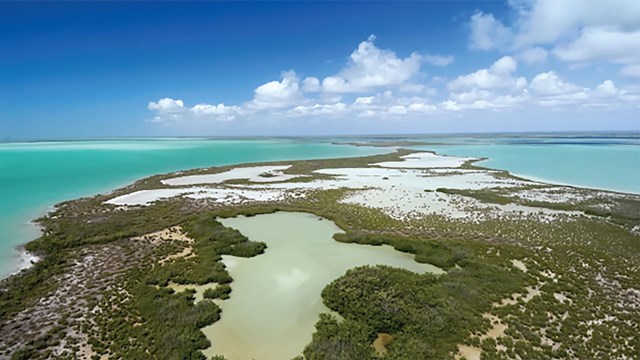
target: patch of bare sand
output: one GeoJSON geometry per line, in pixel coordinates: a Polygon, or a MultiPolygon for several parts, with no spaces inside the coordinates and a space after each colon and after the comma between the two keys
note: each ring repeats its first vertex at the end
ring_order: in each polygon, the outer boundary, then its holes
{"type": "Polygon", "coordinates": [[[181,226],[174,226],[169,228],[137,237],[136,237],[131,240],[137,240],[146,239],[155,244],[165,241],[177,241],[186,243],[188,245],[180,252],[168,255],[157,262],[161,265],[167,262],[180,258],[188,258],[194,256],[192,245],[194,241],[183,232],[181,226]]]}
{"type": "Polygon", "coordinates": [[[387,349],[385,345],[389,343],[393,340],[393,335],[386,333],[378,333],[378,334],[377,338],[373,341],[373,346],[375,350],[379,355],[383,355],[387,353],[387,349]]]}

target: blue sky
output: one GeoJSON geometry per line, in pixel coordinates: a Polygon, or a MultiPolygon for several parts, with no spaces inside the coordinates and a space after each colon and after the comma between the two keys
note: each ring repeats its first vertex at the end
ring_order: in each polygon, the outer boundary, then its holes
{"type": "Polygon", "coordinates": [[[640,130],[640,2],[625,0],[567,0],[563,1],[517,0],[506,2],[436,1],[414,2],[193,2],[30,3],[0,2],[0,140],[173,135],[309,135],[505,131],[640,130]]]}

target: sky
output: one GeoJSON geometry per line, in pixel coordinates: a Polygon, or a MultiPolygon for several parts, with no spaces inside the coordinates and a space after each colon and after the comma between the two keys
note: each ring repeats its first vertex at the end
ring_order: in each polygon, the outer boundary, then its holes
{"type": "Polygon", "coordinates": [[[128,136],[220,136],[390,134],[476,132],[640,130],[640,0],[515,0],[511,1],[317,2],[0,2],[0,141],[128,136]]]}

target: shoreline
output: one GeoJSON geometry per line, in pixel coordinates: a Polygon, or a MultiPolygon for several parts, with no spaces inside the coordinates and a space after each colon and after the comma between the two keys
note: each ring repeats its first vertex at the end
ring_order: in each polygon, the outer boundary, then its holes
{"type": "MultiPolygon", "coordinates": [[[[584,185],[568,183],[548,179],[519,173],[514,173],[509,171],[509,175],[510,174],[517,177],[526,179],[551,185],[555,185],[569,187],[578,189],[582,189],[596,191],[601,191],[614,193],[622,195],[640,195],[640,191],[633,191],[610,188],[601,188],[584,185]]],[[[479,163],[491,160],[487,157],[486,159],[480,160],[479,163]]]]}
{"type": "MultiPolygon", "coordinates": [[[[453,353],[460,345],[476,345],[468,333],[484,333],[482,321],[486,312],[518,332],[518,324],[525,325],[524,332],[512,336],[537,336],[526,320],[554,313],[554,322],[564,322],[563,310],[582,324],[611,316],[624,316],[623,309],[615,306],[621,301],[635,306],[634,292],[625,292],[631,283],[621,283],[622,291],[608,292],[608,288],[593,285],[609,279],[632,279],[637,277],[636,234],[629,230],[639,223],[640,196],[548,185],[517,178],[507,172],[474,165],[475,160],[453,161],[455,157],[439,157],[431,152],[403,149],[387,154],[339,159],[261,162],[155,175],[108,193],[65,203],[41,222],[48,236],[29,244],[25,248],[44,256],[34,271],[26,271],[4,283],[8,286],[4,327],[8,354],[20,349],[41,352],[30,345],[38,336],[18,337],[32,328],[59,329],[57,319],[72,319],[55,337],[62,342],[80,332],[78,340],[97,354],[122,357],[134,341],[136,348],[144,348],[150,338],[161,339],[175,331],[201,336],[201,329],[219,320],[221,309],[213,301],[201,301],[196,306],[188,293],[176,296],[165,284],[228,284],[234,289],[234,279],[220,260],[225,255],[253,258],[267,251],[268,244],[250,240],[250,235],[225,227],[222,219],[280,212],[304,212],[332,221],[345,232],[334,236],[334,241],[361,245],[389,245],[399,252],[414,254],[414,261],[454,270],[440,277],[419,277],[395,268],[353,268],[322,289],[322,301],[353,325],[354,315],[376,310],[382,306],[408,306],[411,317],[392,317],[394,321],[431,318],[432,311],[446,318],[451,328],[448,339],[435,348],[440,356],[453,353]],[[395,287],[394,294],[417,294],[428,285],[441,300],[406,297],[395,305],[395,297],[380,296],[379,285],[395,287]],[[525,312],[494,308],[497,300],[524,297],[525,312]],[[73,314],[89,311],[96,303],[76,301],[88,296],[95,299],[103,311],[87,318],[75,318],[73,314]],[[601,305],[589,313],[558,307],[556,301],[568,302],[584,310],[585,303],[601,305]],[[171,191],[183,192],[184,196],[154,202],[156,196],[171,191]],[[109,330],[115,325],[127,334],[125,343],[109,330]],[[130,205],[138,200],[130,194],[146,194],[151,201],[130,205]],[[585,295],[586,289],[572,284],[584,283],[597,299],[589,301],[585,295]],[[282,196],[271,198],[256,196],[271,191],[282,196]],[[152,321],[147,325],[136,320],[137,313],[152,321]],[[453,307],[439,307],[446,299],[459,304],[453,307]],[[176,242],[175,233],[183,231],[188,238],[176,242]],[[604,269],[599,264],[601,258],[614,264],[604,269]],[[467,309],[462,317],[451,309],[467,309]],[[609,251],[607,245],[616,240],[617,247],[609,251]],[[87,327],[88,321],[96,321],[97,326],[87,327]],[[88,338],[104,339],[90,344],[88,338]],[[575,272],[576,265],[588,270],[575,272]],[[193,321],[203,326],[193,329],[193,321]],[[368,279],[387,279],[368,283],[368,279]],[[538,289],[529,297],[529,289],[538,289]],[[349,299],[349,294],[363,294],[349,299]]],[[[326,331],[342,324],[323,316],[303,354],[323,353],[326,331]]],[[[392,335],[397,341],[402,341],[401,329],[381,327],[377,317],[356,315],[357,321],[392,335]]],[[[182,352],[204,350],[209,342],[183,344],[171,349],[182,352]]],[[[430,342],[430,330],[405,333],[415,343],[430,342]]],[[[563,333],[541,335],[557,343],[564,343],[563,333]]],[[[574,327],[568,327],[575,337],[585,332],[574,327]]],[[[614,343],[624,352],[630,347],[623,342],[614,343]]],[[[356,340],[369,349],[369,339],[356,340]]],[[[499,345],[513,349],[513,340],[499,345]]],[[[286,227],[281,225],[271,229],[279,233],[286,227]]],[[[433,327],[421,320],[413,325],[433,327]]],[[[395,352],[404,347],[392,346],[387,350],[395,352]]],[[[491,356],[496,350],[481,346],[491,356]]],[[[25,251],[23,263],[32,261],[25,251]]],[[[53,349],[56,354],[67,347],[53,349]]]]}
{"type": "MultiPolygon", "coordinates": [[[[34,221],[39,218],[44,217],[55,210],[57,205],[69,201],[74,201],[85,198],[90,198],[100,195],[106,195],[134,184],[144,179],[164,174],[183,172],[216,167],[237,166],[244,164],[280,162],[285,161],[316,160],[335,158],[348,158],[394,152],[390,148],[388,152],[380,152],[382,149],[376,149],[369,154],[328,155],[310,158],[277,160],[252,160],[236,162],[229,164],[224,163],[219,165],[214,164],[192,167],[183,167],[174,170],[149,173],[142,176],[127,176],[125,180],[102,187],[93,187],[84,192],[65,197],[54,202],[41,203],[29,209],[20,211],[26,215],[17,219],[19,223],[27,224],[38,229],[31,233],[20,232],[13,237],[17,242],[12,244],[8,241],[7,251],[16,252],[6,259],[18,259],[21,255],[18,249],[38,239],[41,234],[40,228],[34,221]]],[[[128,141],[132,139],[103,139],[81,140],[68,140],[24,141],[1,143],[10,146],[22,146],[48,144],[58,144],[68,142],[74,143],[90,141],[128,141]]],[[[272,141],[291,143],[296,138],[272,138],[254,139],[250,138],[220,139],[186,137],[172,139],[167,141],[179,140],[211,141],[223,140],[236,141],[272,141]]],[[[13,266],[8,266],[0,272],[0,282],[20,270],[16,261],[13,266]]],[[[165,138],[150,138],[139,140],[143,141],[157,141],[165,138]]],[[[323,142],[313,141],[310,144],[329,144],[323,142]]],[[[349,147],[349,145],[333,145],[340,147],[349,147]]],[[[12,225],[16,221],[10,221],[12,225]]]]}
{"type": "MultiPolygon", "coordinates": [[[[218,166],[212,166],[183,169],[171,172],[153,174],[132,180],[122,182],[116,186],[110,186],[102,191],[94,192],[60,201],[54,204],[50,204],[43,206],[38,206],[38,208],[47,208],[45,210],[26,222],[38,232],[35,237],[18,244],[14,246],[16,265],[12,269],[8,269],[6,273],[0,276],[0,281],[16,274],[25,269],[32,267],[34,263],[42,259],[37,256],[29,253],[25,250],[25,246],[31,242],[38,239],[42,233],[42,227],[36,223],[37,219],[45,216],[54,211],[59,204],[69,201],[73,201],[85,198],[89,198],[100,195],[109,195],[117,191],[131,186],[143,180],[157,176],[164,176],[172,174],[178,175],[184,172],[192,172],[221,167],[243,167],[243,165],[281,163],[301,160],[277,160],[279,161],[265,160],[267,161],[249,162],[244,162],[218,166]],[[24,255],[25,251],[28,255],[24,255]]],[[[640,195],[639,193],[610,189],[596,188],[568,183],[564,183],[538,177],[519,174],[506,170],[483,166],[483,162],[492,160],[486,157],[471,157],[447,154],[434,150],[419,150],[415,149],[416,153],[428,153],[443,158],[460,159],[461,163],[465,162],[469,162],[475,166],[492,171],[496,171],[503,172],[512,177],[532,182],[539,182],[547,185],[556,186],[560,186],[593,191],[600,191],[613,193],[621,195],[640,195]]],[[[383,146],[375,145],[372,147],[385,147],[389,149],[389,152],[383,154],[390,154],[401,149],[401,147],[395,146],[383,146]]],[[[347,143],[338,143],[334,145],[353,146],[365,146],[365,144],[359,145],[347,143]]],[[[322,160],[326,158],[316,158],[314,159],[305,159],[309,161],[322,160]]]]}
{"type": "Polygon", "coordinates": [[[5,277],[9,277],[17,274],[21,272],[34,266],[38,262],[42,260],[42,258],[34,254],[33,254],[26,250],[24,245],[20,245],[19,247],[15,249],[18,253],[17,256],[16,269],[5,277]]]}

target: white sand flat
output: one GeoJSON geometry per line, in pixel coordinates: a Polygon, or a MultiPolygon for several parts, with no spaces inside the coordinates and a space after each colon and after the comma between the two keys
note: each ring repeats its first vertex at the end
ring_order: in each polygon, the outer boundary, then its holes
{"type": "Polygon", "coordinates": [[[275,182],[288,180],[300,176],[298,175],[288,175],[281,172],[288,169],[290,165],[284,166],[269,166],[241,167],[235,168],[221,173],[213,174],[196,175],[177,177],[160,181],[165,185],[178,186],[190,185],[213,184],[218,184],[228,180],[245,179],[254,182],[275,182]]]}
{"type": "Polygon", "coordinates": [[[466,161],[474,159],[472,158],[438,155],[424,151],[423,153],[416,153],[403,156],[404,161],[384,162],[372,164],[373,165],[390,168],[456,168],[462,166],[466,161]]]}

